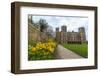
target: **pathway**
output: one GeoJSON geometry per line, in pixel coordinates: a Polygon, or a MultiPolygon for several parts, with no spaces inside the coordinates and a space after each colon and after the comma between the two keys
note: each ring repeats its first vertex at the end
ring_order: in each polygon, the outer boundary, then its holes
{"type": "Polygon", "coordinates": [[[84,58],[79,55],[65,48],[61,45],[59,44],[57,47],[57,49],[55,53],[55,57],[58,59],[75,59],[84,58]]]}

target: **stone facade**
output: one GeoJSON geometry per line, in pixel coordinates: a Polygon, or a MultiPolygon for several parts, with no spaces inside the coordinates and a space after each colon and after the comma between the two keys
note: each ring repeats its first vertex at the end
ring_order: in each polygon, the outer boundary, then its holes
{"type": "Polygon", "coordinates": [[[33,24],[29,22],[28,25],[28,40],[31,41],[39,42],[43,42],[49,39],[50,37],[46,35],[46,33],[40,31],[40,27],[38,27],[38,26],[33,24]]]}
{"type": "Polygon", "coordinates": [[[39,37],[40,33],[40,29],[35,27],[33,24],[29,23],[28,24],[28,40],[33,41],[40,41],[40,35],[39,37]]]}
{"type": "Polygon", "coordinates": [[[86,42],[86,38],[85,29],[84,27],[80,27],[78,30],[78,32],[73,32],[75,31],[69,32],[67,32],[67,26],[63,26],[62,25],[61,30],[60,32],[58,26],[56,29],[56,40],[60,43],[81,43],[86,42]]]}

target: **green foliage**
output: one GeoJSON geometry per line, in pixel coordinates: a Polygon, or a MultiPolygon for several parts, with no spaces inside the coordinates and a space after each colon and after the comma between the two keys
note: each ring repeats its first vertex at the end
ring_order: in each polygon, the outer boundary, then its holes
{"type": "Polygon", "coordinates": [[[31,51],[29,51],[28,61],[29,60],[49,60],[54,59],[54,55],[50,52],[47,52],[47,50],[41,50],[43,51],[39,50],[34,53],[31,51]]]}
{"type": "Polygon", "coordinates": [[[33,40],[28,40],[28,45],[30,45],[35,46],[37,42],[33,40]]]}
{"type": "Polygon", "coordinates": [[[48,40],[48,41],[44,43],[42,42],[35,42],[31,41],[33,42],[30,41],[28,45],[28,60],[50,60],[55,58],[54,55],[55,48],[56,46],[55,42],[51,39],[48,40]]]}
{"type": "Polygon", "coordinates": [[[64,47],[78,54],[83,57],[87,58],[88,56],[88,45],[85,43],[81,44],[63,44],[64,47]]]}

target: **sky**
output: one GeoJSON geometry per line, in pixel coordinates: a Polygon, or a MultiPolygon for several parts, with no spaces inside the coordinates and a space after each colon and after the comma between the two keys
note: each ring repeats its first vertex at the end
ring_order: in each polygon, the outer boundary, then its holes
{"type": "Polygon", "coordinates": [[[85,27],[86,37],[87,40],[88,36],[88,17],[80,17],[76,16],[78,17],[72,16],[43,16],[37,15],[33,15],[32,18],[33,21],[36,22],[37,22],[41,19],[45,19],[46,21],[49,25],[50,26],[52,27],[54,32],[55,32],[55,28],[58,27],[59,27],[60,31],[61,29],[62,24],[63,25],[67,26],[67,31],[73,31],[78,32],[78,28],[81,27],[85,27]]]}

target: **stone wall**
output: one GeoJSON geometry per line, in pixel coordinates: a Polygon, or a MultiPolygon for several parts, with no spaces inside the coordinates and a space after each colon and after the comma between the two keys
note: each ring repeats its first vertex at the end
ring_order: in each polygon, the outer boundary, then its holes
{"type": "Polygon", "coordinates": [[[39,42],[43,42],[48,39],[48,36],[44,33],[39,31],[41,30],[37,28],[30,23],[28,25],[28,40],[31,41],[39,42]]]}
{"type": "Polygon", "coordinates": [[[40,33],[39,29],[36,29],[30,22],[28,25],[28,40],[35,41],[40,41],[40,35],[39,37],[40,33]]]}

